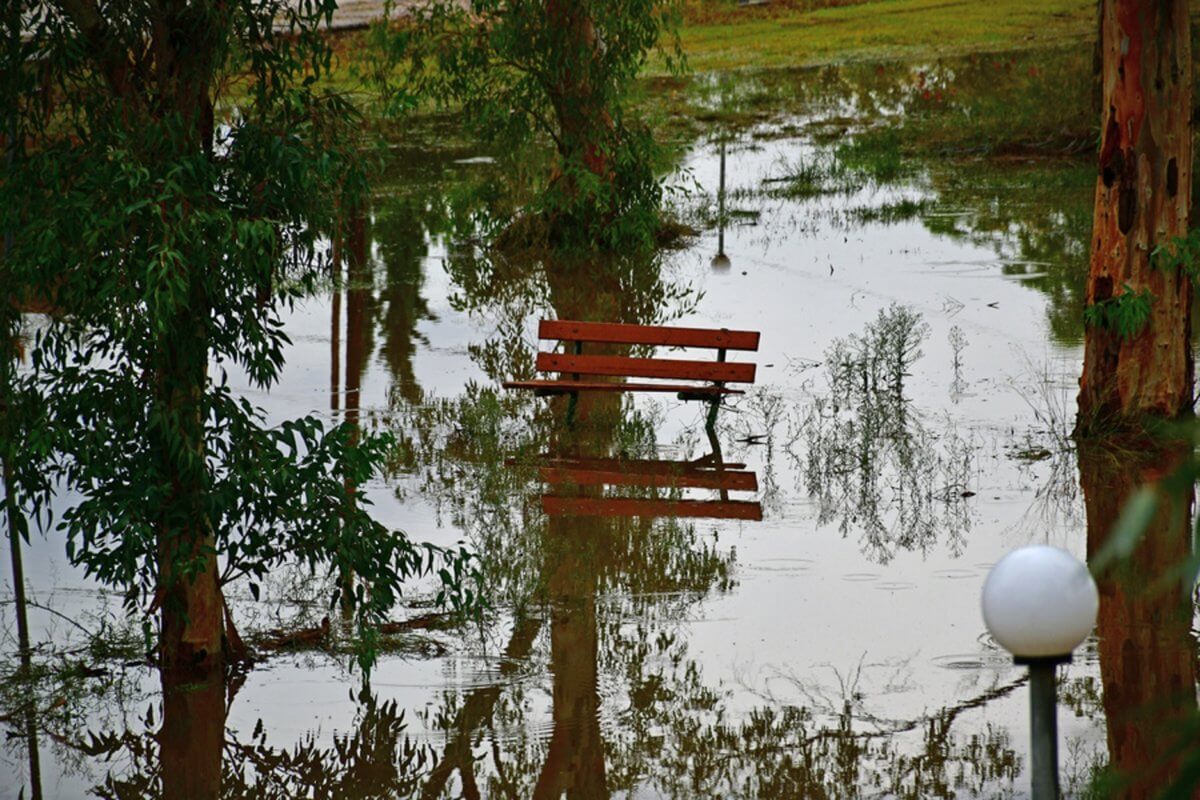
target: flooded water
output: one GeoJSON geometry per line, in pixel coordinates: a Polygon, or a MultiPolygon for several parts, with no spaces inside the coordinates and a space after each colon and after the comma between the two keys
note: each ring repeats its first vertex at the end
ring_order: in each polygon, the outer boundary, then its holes
{"type": "MultiPolygon", "coordinates": [[[[366,688],[343,655],[312,648],[273,654],[226,686],[196,686],[163,704],[153,670],[98,657],[79,626],[137,640],[112,599],[76,577],[55,540],[35,541],[26,562],[36,601],[35,635],[69,653],[61,663],[99,665],[107,675],[61,677],[38,718],[12,719],[0,757],[0,798],[55,797],[950,797],[1025,796],[1029,761],[1026,675],[986,634],[978,605],[987,569],[1015,546],[1048,542],[1086,559],[1098,549],[1122,501],[1158,461],[1088,453],[1081,463],[1067,443],[1081,354],[1081,316],[1092,186],[1087,168],[1074,161],[961,159],[909,165],[892,175],[836,158],[828,127],[847,108],[815,96],[777,120],[695,139],[680,163],[676,211],[704,229],[694,240],[649,262],[574,263],[548,255],[513,260],[483,251],[463,230],[479,213],[460,190],[500,180],[507,166],[467,147],[398,152],[377,185],[370,214],[341,284],[300,304],[286,321],[292,342],[280,387],[250,396],[277,420],[312,412],[394,432],[403,444],[388,474],[363,488],[383,523],[440,546],[462,542],[477,554],[488,611],[464,628],[415,630],[392,639],[366,688]],[[761,331],[759,350],[728,355],[758,365],[755,383],[720,409],[714,435],[705,432],[705,406],[662,394],[584,393],[578,403],[501,390],[501,381],[531,375],[539,318],[598,320],[761,331]]],[[[1099,629],[1059,673],[1063,789],[1087,797],[1108,764],[1153,786],[1159,759],[1195,704],[1195,609],[1170,592],[1142,591],[1188,548],[1186,514],[1162,515],[1163,544],[1103,584],[1099,629]]],[[[246,630],[317,624],[325,610],[326,582],[300,573],[278,575],[260,601],[235,588],[234,610],[246,630]]],[[[433,583],[422,583],[399,619],[428,613],[433,583]]]]}

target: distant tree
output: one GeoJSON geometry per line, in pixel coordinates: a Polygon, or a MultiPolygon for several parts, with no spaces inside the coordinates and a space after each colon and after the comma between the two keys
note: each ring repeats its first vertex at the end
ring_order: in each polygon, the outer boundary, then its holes
{"type": "Polygon", "coordinates": [[[318,26],[330,19],[335,0],[161,0],[132,4],[91,0],[22,1],[24,40],[4,54],[4,108],[16,109],[18,149],[0,188],[0,227],[16,232],[4,269],[20,291],[47,299],[55,315],[31,348],[36,385],[47,401],[61,480],[80,497],[60,519],[71,558],[97,579],[125,591],[128,603],[157,613],[163,677],[220,670],[237,641],[221,586],[243,577],[256,597],[261,579],[286,560],[359,578],[352,588],[363,638],[397,599],[403,579],[431,568],[435,553],[374,522],[346,487],[360,486],[382,460],[388,441],[305,418],[268,428],[262,413],[231,391],[227,372],[239,369],[254,387],[267,388],[279,377],[286,342],[280,312],[315,285],[328,266],[320,231],[335,230],[337,209],[352,204],[364,186],[352,134],[355,111],[340,98],[315,89],[332,56],[318,26]]]}
{"type": "Polygon", "coordinates": [[[378,27],[374,41],[386,65],[399,66],[402,78],[396,82],[389,67],[377,73],[393,102],[432,100],[459,108],[477,133],[508,148],[524,146],[539,136],[553,143],[556,158],[538,207],[522,221],[537,221],[552,245],[622,248],[653,241],[663,188],[655,173],[656,147],[646,127],[628,117],[626,105],[634,79],[657,48],[674,67],[682,63],[675,32],[678,16],[677,2],[665,0],[433,0],[415,11],[412,21],[396,28],[378,27]]]}
{"type": "Polygon", "coordinates": [[[1085,358],[1080,387],[1077,432],[1085,435],[1147,417],[1174,418],[1192,411],[1194,361],[1190,343],[1192,287],[1199,264],[1196,246],[1187,240],[1192,186],[1192,63],[1187,0],[1102,0],[1100,14],[1102,77],[1102,130],[1087,296],[1085,358]]]}

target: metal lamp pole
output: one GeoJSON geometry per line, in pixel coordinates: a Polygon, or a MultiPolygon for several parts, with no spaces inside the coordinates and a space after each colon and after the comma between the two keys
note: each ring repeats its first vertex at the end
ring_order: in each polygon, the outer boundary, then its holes
{"type": "Polygon", "coordinates": [[[1056,675],[1058,665],[1071,662],[1071,656],[1027,658],[1014,658],[1014,663],[1027,666],[1029,670],[1031,737],[1031,780],[1032,796],[1034,800],[1057,800],[1060,796],[1058,762],[1056,675]]]}

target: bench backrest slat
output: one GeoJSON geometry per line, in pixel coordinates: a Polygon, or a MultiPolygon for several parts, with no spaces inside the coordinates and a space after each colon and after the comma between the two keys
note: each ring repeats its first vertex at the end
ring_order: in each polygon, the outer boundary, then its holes
{"type": "Polygon", "coordinates": [[[755,379],[756,367],[753,363],[632,358],[620,356],[563,354],[559,353],[538,352],[536,366],[538,371],[585,375],[595,375],[671,379],[686,379],[702,381],[722,382],[753,383],[755,379]]]}
{"type": "Polygon", "coordinates": [[[758,491],[756,473],[743,471],[689,470],[653,473],[648,472],[634,473],[615,471],[572,469],[548,467],[540,467],[539,472],[540,480],[551,485],[597,486],[602,485],[674,488],[693,488],[722,489],[736,491],[758,491]]]}
{"type": "Polygon", "coordinates": [[[560,320],[540,320],[538,337],[543,340],[549,339],[618,344],[689,347],[735,350],[756,351],[759,345],[760,333],[752,331],[654,326],[647,326],[619,323],[603,323],[560,320]]]}
{"type": "Polygon", "coordinates": [[[550,516],[660,517],[693,518],[718,518],[762,521],[762,507],[759,502],[742,501],[669,500],[626,498],[570,498],[544,494],[541,499],[543,511],[550,516]]]}

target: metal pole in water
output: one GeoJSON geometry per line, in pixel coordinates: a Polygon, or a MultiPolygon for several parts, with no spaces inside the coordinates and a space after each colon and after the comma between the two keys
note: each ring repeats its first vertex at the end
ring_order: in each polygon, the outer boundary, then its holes
{"type": "Polygon", "coordinates": [[[726,172],[726,142],[722,138],[720,155],[718,205],[718,226],[719,230],[718,257],[725,257],[724,245],[725,231],[725,194],[726,172]]]}
{"type": "Polygon", "coordinates": [[[1060,659],[1046,658],[1028,659],[1030,679],[1031,743],[1031,779],[1033,800],[1056,800],[1060,797],[1058,778],[1056,672],[1060,659]]]}

